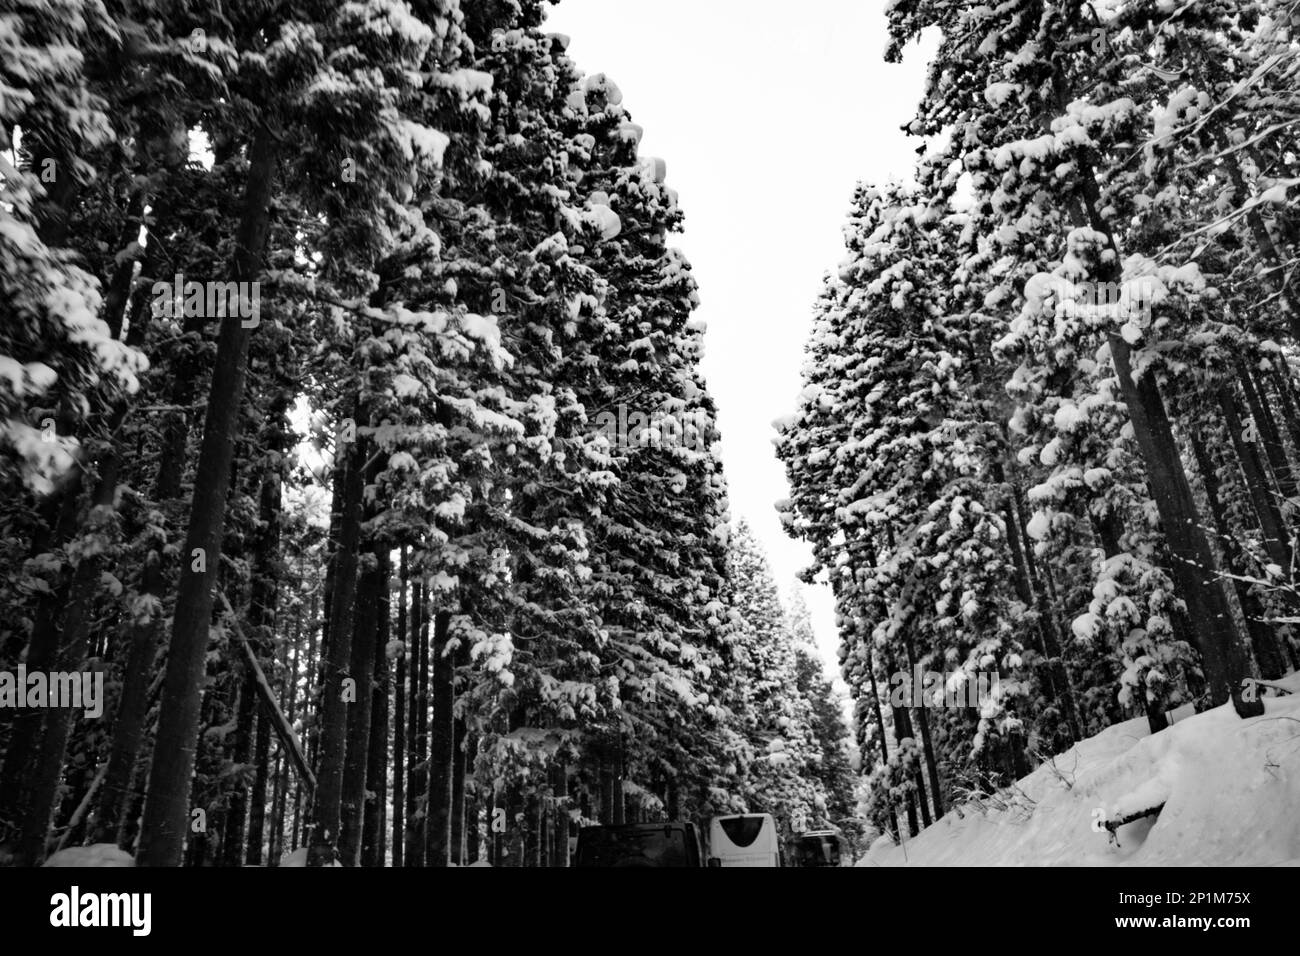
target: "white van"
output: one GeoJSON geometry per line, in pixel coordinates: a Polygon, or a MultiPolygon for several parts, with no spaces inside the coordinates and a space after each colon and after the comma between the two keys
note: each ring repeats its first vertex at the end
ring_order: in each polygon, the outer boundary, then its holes
{"type": "Polygon", "coordinates": [[[710,828],[710,854],[708,862],[709,867],[778,867],[782,865],[782,853],[775,819],[769,814],[742,814],[712,817],[710,828]]]}

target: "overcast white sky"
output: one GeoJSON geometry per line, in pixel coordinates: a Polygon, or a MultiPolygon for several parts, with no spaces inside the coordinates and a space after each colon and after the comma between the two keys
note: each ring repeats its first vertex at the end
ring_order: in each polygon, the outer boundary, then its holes
{"type": "MultiPolygon", "coordinates": [[[[677,241],[692,263],[703,302],[697,315],[708,322],[704,370],[717,403],[733,519],[746,518],[762,541],[784,593],[811,558],[807,547],[784,536],[773,503],[790,495],[783,468],[774,455],[772,421],[793,411],[813,303],[824,275],[843,258],[842,228],[856,182],[908,178],[918,144],[898,129],[912,115],[921,94],[927,50],[911,50],[904,65],[885,65],[884,3],[871,0],[579,0],[562,0],[552,11],[547,29],[571,36],[570,54],[586,73],[605,72],[620,88],[632,119],[645,128],[641,154],[662,157],[686,215],[685,232],[677,241]]],[[[836,636],[829,588],[820,585],[805,593],[828,670],[837,672],[836,636]]]]}

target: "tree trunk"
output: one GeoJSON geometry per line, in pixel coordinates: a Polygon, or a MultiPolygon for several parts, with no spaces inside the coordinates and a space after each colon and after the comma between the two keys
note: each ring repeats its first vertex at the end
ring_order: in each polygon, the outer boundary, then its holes
{"type": "MultiPolygon", "coordinates": [[[[403,867],[405,838],[404,817],[406,786],[405,755],[407,720],[407,653],[405,645],[397,658],[393,695],[394,702],[393,787],[392,866],[403,867]]],[[[397,632],[404,645],[408,639],[407,622],[407,591],[408,579],[407,550],[404,544],[400,550],[400,595],[398,609],[397,632]]]]}
{"type": "MultiPolygon", "coordinates": [[[[240,691],[232,759],[240,774],[245,772],[251,757],[257,703],[255,681],[251,668],[243,667],[241,671],[240,691]]],[[[242,864],[245,852],[244,837],[248,801],[246,785],[237,781],[231,789],[221,844],[219,860],[221,866],[238,867],[242,864]]]]}
{"type": "MultiPolygon", "coordinates": [[[[71,708],[49,708],[45,714],[31,776],[23,788],[25,799],[14,856],[18,865],[37,866],[44,860],[47,835],[63,768],[68,739],[74,717],[71,708]]],[[[92,612],[101,584],[102,560],[97,556],[83,557],[74,574],[64,626],[51,671],[78,672],[84,668],[87,655],[92,612]]],[[[103,517],[112,511],[117,485],[120,459],[113,454],[105,459],[92,504],[95,513],[103,517]]]]}
{"type": "Polygon", "coordinates": [[[1245,650],[1235,628],[1185,472],[1158,387],[1150,374],[1134,381],[1129,344],[1115,332],[1108,336],[1113,361],[1147,473],[1148,485],[1157,507],[1172,559],[1171,571],[1180,595],[1187,604],[1190,621],[1195,630],[1212,703],[1218,705],[1231,699],[1239,717],[1257,716],[1263,712],[1263,703],[1246,701],[1242,696],[1242,681],[1248,675],[1245,650]]]}
{"type": "MultiPolygon", "coordinates": [[[[348,745],[349,711],[360,706],[363,697],[368,710],[370,684],[361,685],[357,675],[351,676],[353,633],[363,512],[364,468],[368,443],[359,438],[340,453],[344,470],[342,499],[338,502],[339,524],[338,546],[333,564],[335,573],[327,639],[328,647],[321,698],[319,771],[313,809],[314,825],[309,855],[309,866],[326,866],[335,860],[343,822],[344,774],[348,745]]],[[[364,420],[358,407],[357,421],[364,420]]]]}
{"type": "MultiPolygon", "coordinates": [[[[281,570],[283,462],[293,439],[286,424],[293,397],[291,389],[281,387],[275,390],[270,400],[259,442],[266,452],[259,492],[259,513],[252,561],[249,618],[256,657],[264,675],[273,674],[276,659],[275,644],[281,570]]],[[[251,865],[261,865],[264,834],[265,806],[271,732],[270,717],[263,706],[255,704],[254,778],[248,817],[248,838],[243,860],[251,865]]],[[[271,357],[269,364],[272,374],[278,369],[278,359],[271,357]]],[[[251,695],[256,696],[257,689],[255,680],[248,688],[251,695]]],[[[247,799],[244,788],[239,787],[238,797],[247,799]]]]}
{"type": "MultiPolygon", "coordinates": [[[[551,852],[547,862],[547,866],[564,868],[568,866],[569,817],[568,806],[567,770],[563,763],[555,762],[550,769],[552,799],[552,820],[550,828],[551,842],[551,852]]],[[[665,799],[665,807],[670,802],[665,799]]]]}
{"type": "MultiPolygon", "coordinates": [[[[917,719],[921,732],[923,751],[930,787],[930,796],[933,803],[935,820],[941,819],[945,815],[940,784],[928,717],[928,703],[914,701],[917,719]]],[[[917,666],[913,657],[912,643],[909,637],[904,644],[910,671],[915,672],[917,666]]]]}
{"type": "Polygon", "coordinates": [[[257,711],[254,753],[255,772],[249,811],[247,850],[244,863],[250,866],[260,866],[263,861],[263,845],[265,838],[266,798],[268,781],[270,774],[270,746],[271,730],[270,721],[263,706],[258,706],[257,711]]]}
{"type": "MultiPolygon", "coordinates": [[[[1113,512],[1108,512],[1103,516],[1090,515],[1094,530],[1101,542],[1104,555],[1108,559],[1113,558],[1122,552],[1121,543],[1124,531],[1121,519],[1113,512]]],[[[1150,700],[1144,689],[1142,696],[1142,707],[1148,719],[1149,729],[1152,734],[1160,732],[1169,725],[1163,709],[1150,700]]],[[[1177,632],[1178,625],[1176,618],[1173,625],[1177,632]]],[[[1118,673],[1115,679],[1118,683],[1118,673]]]]}
{"type": "MultiPolygon", "coordinates": [[[[916,797],[920,796],[919,803],[924,825],[929,826],[929,812],[925,797],[924,784],[920,767],[915,767],[913,777],[915,793],[909,793],[907,800],[907,816],[910,835],[914,837],[920,832],[921,826],[918,822],[916,797]]],[[[901,751],[903,740],[913,737],[913,733],[910,720],[905,707],[894,707],[891,702],[891,711],[893,719],[893,729],[896,743],[901,751]]],[[[891,663],[886,662],[886,666],[892,674],[894,669],[891,663]]]]}
{"type": "Polygon", "coordinates": [[[612,783],[611,797],[614,809],[613,820],[616,825],[621,825],[627,822],[626,815],[626,799],[624,789],[624,785],[626,769],[626,759],[623,741],[620,737],[615,755],[614,775],[612,783]]]}
{"type": "Polygon", "coordinates": [[[380,555],[372,551],[365,555],[357,593],[350,661],[350,676],[355,682],[355,699],[347,709],[347,749],[343,778],[340,854],[343,864],[350,867],[361,865],[372,716],[371,712],[375,691],[374,671],[379,593],[384,584],[380,555]]]}
{"type": "MultiPolygon", "coordinates": [[[[465,865],[472,865],[480,860],[480,854],[481,850],[479,829],[480,825],[481,802],[477,788],[472,793],[467,790],[466,799],[466,848],[465,865]]],[[[467,754],[467,764],[469,759],[467,754]]]]}
{"type": "MultiPolygon", "coordinates": [[[[877,735],[881,752],[881,763],[887,766],[888,762],[887,732],[883,717],[883,707],[874,670],[873,656],[868,650],[868,656],[865,666],[869,676],[874,713],[877,729],[877,735]]],[[[891,806],[889,810],[889,822],[892,828],[891,836],[898,842],[900,830],[895,809],[891,806]]],[[[910,833],[915,837],[916,831],[915,810],[909,806],[910,833]]]]}
{"type": "Polygon", "coordinates": [[[415,670],[410,679],[413,693],[408,734],[409,745],[412,749],[409,769],[408,792],[408,844],[406,850],[407,866],[424,867],[425,843],[425,821],[427,817],[427,807],[421,808],[420,804],[427,795],[428,648],[427,609],[427,587],[422,579],[415,587],[414,611],[411,622],[415,670]]]}
{"type": "Polygon", "coordinates": [[[524,800],[519,783],[512,783],[507,785],[505,793],[506,831],[503,842],[508,849],[503,852],[505,859],[501,865],[520,869],[523,865],[524,837],[522,820],[524,800]]]}
{"type": "Polygon", "coordinates": [[[483,788],[479,784],[475,774],[478,742],[475,734],[468,734],[466,739],[465,762],[466,773],[465,778],[465,847],[466,851],[465,864],[471,865],[480,859],[480,817],[484,804],[482,797],[483,788]]]}
{"type": "Polygon", "coordinates": [[[1258,441],[1247,441],[1243,424],[1235,398],[1225,387],[1219,390],[1217,397],[1224,416],[1231,442],[1245,478],[1246,487],[1261,527],[1264,547],[1271,561],[1279,566],[1289,579],[1293,574],[1292,553],[1288,531],[1285,527],[1263,464],[1257,451],[1258,441]]]}
{"type": "MultiPolygon", "coordinates": [[[[1004,519],[1007,523],[1008,544],[1017,570],[1018,583],[1017,587],[1022,599],[1038,610],[1037,627],[1047,663],[1047,673],[1055,698],[1061,705],[1071,743],[1083,740],[1083,733],[1073,686],[1064,662],[1062,635],[1058,635],[1059,621],[1044,589],[1038,581],[1036,563],[1025,525],[1020,490],[1015,482],[1010,482],[1008,499],[1004,504],[1004,519]]],[[[1005,475],[999,463],[995,472],[995,480],[1004,481],[1005,475]]]]}
{"type": "Polygon", "coordinates": [[[488,864],[494,868],[502,865],[501,858],[502,839],[504,835],[499,829],[497,822],[500,814],[504,809],[503,796],[501,787],[493,781],[491,795],[487,805],[488,826],[487,835],[488,864]]]}
{"type": "MultiPolygon", "coordinates": [[[[1200,471],[1213,521],[1228,567],[1243,574],[1247,567],[1237,540],[1229,528],[1216,469],[1199,431],[1194,428],[1188,437],[1200,471]]],[[[1234,585],[1260,672],[1267,679],[1279,678],[1285,671],[1278,646],[1272,631],[1265,622],[1265,610],[1247,582],[1234,579],[1234,585]]]]}
{"type": "MultiPolygon", "coordinates": [[[[922,767],[918,765],[914,770],[913,779],[916,790],[921,818],[923,827],[930,827],[932,820],[926,790],[922,767]]],[[[894,708],[895,728],[896,737],[900,744],[903,738],[911,738],[915,741],[915,733],[912,723],[909,708],[894,708]]]]}
{"type": "Polygon", "coordinates": [[[432,650],[432,722],[429,738],[428,786],[425,866],[446,867],[451,859],[452,782],[454,755],[454,651],[448,648],[450,611],[438,611],[434,618],[434,640],[432,650]]]}
{"type": "MultiPolygon", "coordinates": [[[[190,524],[182,558],[189,563],[200,552],[206,559],[201,572],[192,565],[181,577],[160,712],[155,754],[148,785],[137,863],[146,866],[177,866],[181,860],[187,824],[187,803],[196,752],[200,704],[212,612],[213,590],[220,565],[222,538],[235,435],[242,396],[251,330],[238,321],[224,321],[221,326],[193,492],[190,524]]],[[[260,126],[249,152],[249,168],[242,216],[236,240],[235,281],[255,282],[268,228],[277,147],[270,129],[260,126]]]]}
{"type": "MultiPolygon", "coordinates": [[[[150,683],[163,616],[160,603],[146,621],[133,621],[129,629],[129,649],[123,672],[121,695],[113,728],[112,742],[104,780],[99,792],[99,802],[92,839],[92,843],[114,843],[121,829],[124,811],[135,774],[136,765],[144,735],[150,683]]],[[[165,580],[161,565],[162,555],[158,549],[151,549],[146,556],[142,579],[141,593],[160,602],[165,586],[165,580]]]]}
{"type": "Polygon", "coordinates": [[[363,839],[363,865],[370,867],[383,867],[385,862],[386,847],[389,702],[391,691],[390,667],[387,649],[391,637],[389,583],[391,564],[389,548],[385,546],[376,549],[375,556],[381,583],[377,595],[377,628],[374,643],[374,679],[366,787],[371,796],[367,798],[363,839]]]}
{"type": "MultiPolygon", "coordinates": [[[[158,609],[145,620],[133,619],[129,628],[128,649],[122,675],[122,689],[113,725],[111,749],[100,789],[91,843],[114,843],[122,829],[123,806],[134,777],[144,729],[148,691],[164,615],[158,609]]],[[[150,225],[147,251],[141,265],[141,286],[130,303],[130,325],[127,335],[127,344],[140,345],[144,339],[143,309],[149,300],[144,290],[162,262],[161,236],[166,234],[166,228],[150,225]]],[[[120,333],[122,315],[130,290],[134,259],[126,258],[117,269],[104,307],[114,338],[120,333]]],[[[162,562],[163,542],[158,543],[146,553],[140,586],[141,595],[161,608],[166,585],[162,562]]],[[[176,484],[158,484],[154,494],[160,503],[170,502],[181,494],[178,474],[176,484]]],[[[169,220],[170,209],[157,208],[150,217],[155,224],[169,220]]],[[[139,227],[127,240],[134,241],[139,227]]],[[[192,384],[187,378],[186,387],[192,389],[192,384]]]]}
{"type": "MultiPolygon", "coordinates": [[[[1237,714],[1243,718],[1263,714],[1263,703],[1243,700],[1242,683],[1247,674],[1245,649],[1235,627],[1225,595],[1218,582],[1213,556],[1189,485],[1160,390],[1152,374],[1134,378],[1129,343],[1116,332],[1108,332],[1107,339],[1116,374],[1145,469],[1149,491],[1156,504],[1172,560],[1171,572],[1179,595],[1187,605],[1212,703],[1217,706],[1231,699],[1237,714]]],[[[1081,169],[1081,206],[1091,227],[1107,236],[1110,256],[1097,278],[1102,281],[1119,281],[1119,255],[1111,231],[1101,215],[1101,191],[1090,165],[1081,169]]]]}
{"type": "MultiPolygon", "coordinates": [[[[310,711],[312,701],[315,696],[315,686],[319,672],[319,661],[317,652],[318,634],[319,592],[313,588],[311,595],[311,607],[308,623],[308,644],[306,661],[302,671],[306,684],[303,706],[304,711],[310,711]]],[[[297,850],[299,845],[304,807],[302,780],[295,786],[295,806],[293,826],[291,837],[291,850],[297,850]]],[[[317,766],[318,734],[314,728],[308,735],[308,758],[313,766],[313,771],[317,766]]],[[[313,728],[317,722],[313,719],[313,728]]]]}
{"type": "MultiPolygon", "coordinates": [[[[283,853],[285,824],[287,815],[289,784],[287,762],[284,745],[280,744],[277,752],[275,778],[275,792],[267,864],[272,867],[277,866],[283,853]]],[[[286,701],[286,718],[292,726],[296,714],[299,650],[302,620],[301,603],[294,603],[294,622],[286,656],[287,664],[281,698],[286,701]]]]}
{"type": "Polygon", "coordinates": [[[1295,500],[1299,494],[1296,482],[1276,420],[1269,405],[1266,395],[1249,366],[1243,362],[1238,362],[1237,367],[1239,380],[1253,419],[1256,424],[1260,444],[1282,497],[1287,502],[1295,500]]]}
{"type": "MultiPolygon", "coordinates": [[[[44,714],[40,709],[19,710],[14,716],[6,750],[1,756],[3,771],[0,775],[0,820],[16,820],[27,805],[24,792],[34,771],[44,714]]],[[[58,654],[60,638],[59,617],[67,603],[72,574],[65,568],[52,588],[38,597],[25,662],[29,673],[50,671],[58,654]]],[[[69,494],[43,508],[44,520],[32,547],[32,557],[53,551],[66,541],[75,525],[77,514],[77,495],[69,494]]],[[[0,710],[0,717],[8,716],[8,708],[0,710]]]]}
{"type": "MultiPolygon", "coordinates": [[[[460,715],[454,718],[452,748],[453,759],[451,804],[452,808],[451,833],[451,860],[458,866],[465,866],[465,829],[467,754],[467,728],[464,716],[460,715]]],[[[455,657],[458,670],[462,670],[469,664],[468,647],[463,640],[457,648],[455,657]]]]}
{"type": "Polygon", "coordinates": [[[1283,358],[1276,358],[1269,371],[1269,377],[1279,398],[1283,418],[1293,449],[1300,454],[1300,413],[1297,409],[1296,398],[1288,367],[1283,358]]]}

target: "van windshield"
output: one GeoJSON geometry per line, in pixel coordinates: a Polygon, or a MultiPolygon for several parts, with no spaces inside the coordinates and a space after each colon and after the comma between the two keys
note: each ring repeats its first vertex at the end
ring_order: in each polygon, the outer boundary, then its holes
{"type": "Polygon", "coordinates": [[[739,848],[747,847],[753,844],[762,830],[765,820],[764,816],[738,816],[719,821],[722,829],[729,841],[735,846],[739,848]]]}

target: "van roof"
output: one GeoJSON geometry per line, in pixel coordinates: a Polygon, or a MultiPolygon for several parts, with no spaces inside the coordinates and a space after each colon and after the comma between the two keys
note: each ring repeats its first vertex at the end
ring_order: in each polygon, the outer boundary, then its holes
{"type": "Polygon", "coordinates": [[[594,824],[579,828],[579,833],[588,830],[661,830],[667,828],[688,828],[694,825],[689,821],[666,821],[655,823],[596,824],[594,824]]]}

